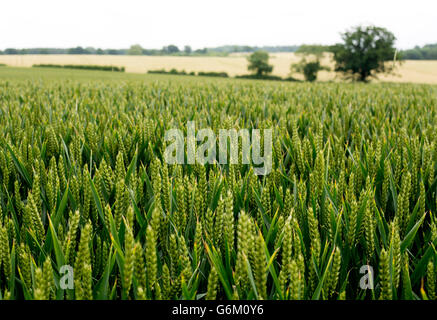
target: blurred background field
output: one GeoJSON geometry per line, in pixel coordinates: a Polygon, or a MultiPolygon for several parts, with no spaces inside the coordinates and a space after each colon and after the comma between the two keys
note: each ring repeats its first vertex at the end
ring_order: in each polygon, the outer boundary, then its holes
{"type": "MultiPolygon", "coordinates": [[[[150,70],[164,69],[167,70],[173,69],[198,72],[200,71],[207,72],[211,71],[218,72],[225,72],[232,76],[247,74],[247,54],[243,53],[235,53],[225,57],[215,56],[140,56],[118,55],[6,55],[0,55],[0,63],[15,67],[30,67],[35,64],[66,64],[89,65],[107,65],[122,66],[126,68],[126,72],[131,73],[146,73],[150,70]]],[[[397,70],[395,75],[384,75],[379,77],[380,80],[394,82],[405,82],[437,84],[437,60],[405,60],[397,70]]],[[[274,53],[270,54],[270,63],[274,66],[272,74],[277,76],[286,77],[290,75],[290,64],[298,62],[300,58],[294,53],[290,52],[285,53],[274,53]]],[[[322,81],[338,80],[338,76],[332,71],[320,71],[318,79],[322,81]]],[[[333,62],[327,54],[322,62],[333,69],[333,62]]],[[[302,79],[302,76],[298,74],[292,74],[295,78],[302,79]]]]}

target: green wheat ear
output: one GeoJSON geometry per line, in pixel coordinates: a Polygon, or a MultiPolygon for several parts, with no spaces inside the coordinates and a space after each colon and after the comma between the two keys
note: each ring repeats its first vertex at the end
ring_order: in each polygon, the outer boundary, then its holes
{"type": "Polygon", "coordinates": [[[290,286],[289,284],[290,292],[290,299],[295,300],[299,300],[303,299],[304,295],[304,273],[300,267],[299,268],[299,263],[294,260],[290,263],[290,286]]]}
{"type": "Polygon", "coordinates": [[[44,292],[44,296],[48,299],[52,299],[54,296],[54,289],[55,285],[53,271],[52,265],[49,256],[45,261],[43,265],[43,270],[44,292]]]}
{"type": "Polygon", "coordinates": [[[266,289],[267,275],[266,270],[267,264],[265,256],[264,244],[264,240],[261,233],[255,237],[255,255],[253,268],[254,272],[255,282],[258,293],[258,298],[263,300],[267,299],[267,287],[266,289]]]}
{"type": "Polygon", "coordinates": [[[365,235],[366,245],[367,255],[369,260],[373,257],[375,249],[375,234],[374,234],[376,226],[376,220],[374,212],[374,204],[368,200],[366,205],[365,214],[365,235]]]}
{"type": "Polygon", "coordinates": [[[427,267],[426,281],[427,293],[428,295],[431,300],[436,300],[436,276],[435,265],[433,261],[429,261],[427,267]]]}
{"type": "Polygon", "coordinates": [[[87,223],[81,232],[79,247],[76,258],[74,266],[74,283],[75,293],[76,299],[81,300],[92,300],[92,292],[89,287],[92,283],[91,263],[91,259],[90,246],[92,227],[90,223],[87,223]]]}
{"type": "Polygon", "coordinates": [[[391,300],[392,298],[392,286],[389,267],[389,256],[388,252],[384,249],[383,248],[380,254],[379,276],[381,289],[380,296],[380,300],[391,300]]]}
{"type": "Polygon", "coordinates": [[[242,211],[239,216],[237,228],[237,255],[234,278],[236,282],[236,285],[242,288],[247,288],[249,281],[247,270],[247,259],[249,252],[251,238],[250,234],[249,225],[249,219],[246,213],[242,211]]]}
{"type": "Polygon", "coordinates": [[[32,282],[31,275],[31,257],[29,247],[23,243],[22,242],[18,248],[18,263],[20,274],[23,276],[25,284],[27,288],[31,288],[32,285],[31,280],[32,282]]]}
{"type": "Polygon", "coordinates": [[[207,293],[205,297],[206,300],[214,300],[216,299],[218,283],[218,275],[214,267],[212,267],[208,277],[208,280],[207,293]]]}
{"type": "Polygon", "coordinates": [[[326,282],[327,292],[329,296],[333,295],[336,289],[338,284],[339,274],[341,266],[341,259],[342,261],[341,253],[338,247],[335,247],[334,257],[332,261],[326,282]]]}
{"type": "Polygon", "coordinates": [[[46,284],[44,280],[43,272],[41,268],[37,268],[35,271],[35,287],[33,295],[35,300],[48,300],[48,297],[45,295],[47,291],[46,284]]]}
{"type": "Polygon", "coordinates": [[[6,227],[2,226],[0,221],[0,266],[3,265],[3,270],[7,280],[9,280],[11,276],[12,270],[11,264],[11,260],[9,244],[9,240],[8,233],[6,227]]]}
{"type": "Polygon", "coordinates": [[[157,266],[156,243],[156,234],[152,226],[148,226],[146,232],[146,262],[147,278],[149,290],[152,291],[155,287],[157,276],[157,266]]]}
{"type": "Polygon", "coordinates": [[[392,249],[392,253],[393,259],[392,264],[393,280],[395,288],[399,287],[401,272],[401,265],[402,261],[401,254],[401,242],[399,232],[399,228],[398,228],[396,219],[390,224],[391,230],[391,235],[390,244],[392,249]]]}
{"type": "Polygon", "coordinates": [[[128,295],[132,284],[132,280],[134,269],[135,258],[134,245],[134,238],[132,230],[128,227],[125,234],[125,253],[123,271],[123,288],[126,295],[128,295]]]}

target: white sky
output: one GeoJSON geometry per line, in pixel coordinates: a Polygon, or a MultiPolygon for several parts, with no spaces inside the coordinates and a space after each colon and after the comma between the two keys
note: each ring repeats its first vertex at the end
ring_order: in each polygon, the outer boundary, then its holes
{"type": "Polygon", "coordinates": [[[89,46],[105,48],[125,48],[137,43],[146,48],[160,48],[165,45],[176,44],[181,48],[185,45],[191,45],[194,49],[228,44],[249,45],[290,45],[306,43],[332,44],[340,40],[339,33],[352,26],[359,24],[372,24],[388,28],[397,38],[396,47],[403,49],[425,44],[437,42],[437,0],[417,0],[413,1],[397,0],[332,0],[328,1],[302,0],[298,1],[284,0],[158,0],[154,1],[142,0],[77,0],[73,1],[57,0],[2,0],[0,4],[0,48],[61,47],[89,46]]]}

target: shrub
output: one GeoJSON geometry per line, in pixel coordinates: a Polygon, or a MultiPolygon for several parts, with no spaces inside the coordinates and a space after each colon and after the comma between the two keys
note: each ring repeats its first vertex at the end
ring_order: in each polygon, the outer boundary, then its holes
{"type": "Polygon", "coordinates": [[[203,72],[201,71],[196,75],[200,76],[217,77],[225,77],[225,78],[229,77],[227,73],[225,72],[214,72],[208,71],[210,72],[203,72]]]}
{"type": "Polygon", "coordinates": [[[185,70],[179,71],[177,69],[173,68],[169,71],[164,70],[166,69],[150,70],[148,70],[148,73],[153,74],[162,74],[179,75],[195,75],[195,73],[193,72],[187,73],[185,70]]]}
{"type": "Polygon", "coordinates": [[[279,81],[283,80],[281,77],[272,75],[262,75],[252,74],[250,75],[237,75],[236,78],[247,79],[264,80],[275,80],[279,81]]]}

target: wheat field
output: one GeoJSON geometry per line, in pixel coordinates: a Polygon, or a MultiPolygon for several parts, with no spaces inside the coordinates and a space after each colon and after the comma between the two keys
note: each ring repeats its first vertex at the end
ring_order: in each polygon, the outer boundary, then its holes
{"type": "MultiPolygon", "coordinates": [[[[306,83],[134,74],[59,69],[7,68],[0,68],[0,300],[289,300],[437,300],[437,264],[437,175],[437,85],[381,83],[306,83]],[[168,130],[179,129],[184,142],[188,121],[194,121],[196,130],[246,129],[253,133],[249,148],[259,148],[252,130],[259,129],[264,136],[263,151],[271,170],[267,175],[255,175],[259,162],[235,163],[213,159],[204,165],[197,161],[191,164],[183,160],[177,164],[167,163],[168,130]],[[270,144],[264,141],[270,134],[270,144]]],[[[238,159],[243,159],[243,141],[237,149],[238,159]]]]}
{"type": "MultiPolygon", "coordinates": [[[[189,72],[194,71],[222,71],[226,72],[231,76],[239,75],[247,73],[247,65],[246,54],[234,54],[227,57],[193,57],[171,56],[125,56],[103,55],[0,55],[0,63],[4,63],[10,66],[23,67],[29,67],[35,64],[77,64],[110,65],[124,66],[129,73],[145,73],[150,70],[163,69],[169,70],[173,68],[189,72]]],[[[437,84],[437,61],[422,61],[406,60],[397,70],[396,75],[383,76],[379,78],[384,81],[422,83],[437,84]]],[[[290,75],[290,65],[296,62],[300,59],[295,53],[276,53],[271,55],[270,63],[274,65],[273,74],[276,75],[286,77],[290,75]]],[[[337,79],[335,73],[323,71],[319,73],[318,79],[324,81],[333,80],[337,79]]],[[[332,61],[328,57],[322,62],[326,65],[333,67],[332,61]]],[[[299,75],[293,74],[294,77],[301,79],[299,75]]]]}

